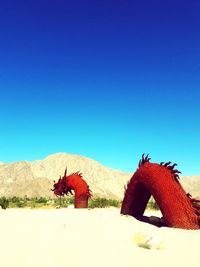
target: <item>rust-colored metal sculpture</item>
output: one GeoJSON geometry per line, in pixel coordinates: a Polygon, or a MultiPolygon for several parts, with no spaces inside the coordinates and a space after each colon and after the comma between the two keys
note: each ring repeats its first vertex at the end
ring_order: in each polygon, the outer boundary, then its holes
{"type": "Polygon", "coordinates": [[[122,214],[127,214],[138,218],[142,217],[150,197],[153,196],[162,213],[164,225],[171,227],[186,229],[200,229],[200,205],[197,204],[200,200],[193,199],[190,194],[186,194],[178,179],[180,172],[176,169],[174,169],[177,164],[171,165],[171,162],[156,164],[158,163],[151,163],[149,157],[143,154],[139,164],[138,168],[130,180],[127,186],[122,204],[121,211],[122,214]]]}
{"type": "Polygon", "coordinates": [[[88,200],[92,195],[88,185],[84,179],[83,180],[82,174],[78,172],[67,175],[67,167],[64,174],[64,175],[61,179],[61,176],[58,181],[54,183],[54,187],[52,190],[56,196],[61,196],[68,195],[68,193],[69,193],[73,194],[72,189],[75,193],[75,202],[74,204],[75,208],[87,208],[88,206],[88,200]]]}

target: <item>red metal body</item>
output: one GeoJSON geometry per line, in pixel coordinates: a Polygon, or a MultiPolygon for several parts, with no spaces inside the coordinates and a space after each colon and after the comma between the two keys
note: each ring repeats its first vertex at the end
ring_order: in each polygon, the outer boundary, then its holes
{"type": "Polygon", "coordinates": [[[88,206],[88,200],[92,195],[88,185],[84,179],[83,180],[82,174],[78,172],[67,175],[67,170],[66,170],[63,177],[59,179],[57,183],[54,183],[54,188],[51,190],[53,190],[55,195],[58,196],[64,196],[66,193],[66,195],[69,193],[73,194],[72,190],[74,191],[75,195],[75,199],[74,204],[75,208],[87,208],[88,206]]]}
{"type": "Polygon", "coordinates": [[[130,180],[127,186],[122,204],[121,211],[122,214],[128,214],[137,217],[142,217],[147,204],[151,196],[153,196],[162,213],[164,222],[166,226],[187,229],[200,229],[200,206],[195,203],[200,201],[191,198],[190,194],[186,194],[178,179],[179,179],[178,173],[181,173],[174,168],[177,164],[171,165],[171,162],[157,164],[149,162],[150,158],[147,156],[142,155],[142,159],[139,164],[138,168],[130,180]]]}

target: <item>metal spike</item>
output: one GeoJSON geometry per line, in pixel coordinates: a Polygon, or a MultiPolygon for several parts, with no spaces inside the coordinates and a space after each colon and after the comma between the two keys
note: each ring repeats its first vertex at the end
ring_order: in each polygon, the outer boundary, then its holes
{"type": "Polygon", "coordinates": [[[177,166],[176,162],[175,164],[174,164],[170,167],[172,167],[173,170],[175,166],[177,166]]]}
{"type": "Polygon", "coordinates": [[[66,177],[67,171],[67,166],[64,173],[64,177],[66,177]]]}
{"type": "Polygon", "coordinates": [[[171,161],[170,161],[166,163],[163,165],[166,167],[171,164],[171,161]]]}
{"type": "Polygon", "coordinates": [[[167,167],[171,172],[173,169],[173,167],[171,166],[167,166],[167,167]]]}
{"type": "Polygon", "coordinates": [[[200,205],[192,203],[192,205],[195,209],[200,210],[200,205]]]}
{"type": "Polygon", "coordinates": [[[149,153],[146,158],[146,160],[148,163],[151,158],[149,157],[149,153]]]}
{"type": "Polygon", "coordinates": [[[172,170],[173,175],[174,174],[177,173],[181,173],[179,170],[175,169],[176,170],[172,170]]]}
{"type": "MultiPolygon", "coordinates": [[[[190,198],[192,199],[190,199],[192,203],[200,203],[200,200],[194,199],[190,198]]],[[[199,207],[200,209],[200,206],[199,207]]]]}

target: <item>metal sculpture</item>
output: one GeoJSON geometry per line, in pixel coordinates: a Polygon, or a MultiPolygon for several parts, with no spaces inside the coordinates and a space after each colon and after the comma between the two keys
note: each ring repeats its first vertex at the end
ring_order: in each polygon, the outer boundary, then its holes
{"type": "Polygon", "coordinates": [[[81,173],[77,172],[67,175],[67,167],[64,173],[64,176],[59,178],[58,182],[55,182],[52,190],[56,196],[61,196],[68,195],[68,193],[73,194],[72,190],[74,191],[75,195],[75,199],[74,204],[75,208],[87,208],[88,206],[88,200],[92,195],[88,185],[84,179],[83,178],[81,173]]]}
{"type": "Polygon", "coordinates": [[[179,171],[174,167],[178,164],[171,164],[171,162],[156,164],[158,163],[151,163],[149,157],[143,154],[139,164],[138,168],[128,183],[125,192],[121,208],[121,213],[130,215],[138,218],[142,217],[150,197],[153,196],[163,216],[162,220],[166,226],[187,229],[200,229],[200,205],[197,204],[200,200],[193,199],[190,194],[187,194],[179,182],[179,171]]]}

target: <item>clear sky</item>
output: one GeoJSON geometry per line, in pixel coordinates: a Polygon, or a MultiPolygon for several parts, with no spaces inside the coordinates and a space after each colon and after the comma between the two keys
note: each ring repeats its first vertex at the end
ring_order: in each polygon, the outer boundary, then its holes
{"type": "Polygon", "coordinates": [[[79,154],[96,160],[109,167],[126,171],[134,172],[142,153],[149,153],[153,162],[170,161],[177,163],[182,175],[191,175],[200,174],[200,0],[150,1],[146,0],[83,0],[7,0],[1,2],[0,11],[0,161],[6,162],[41,159],[56,152],[79,154]]]}

